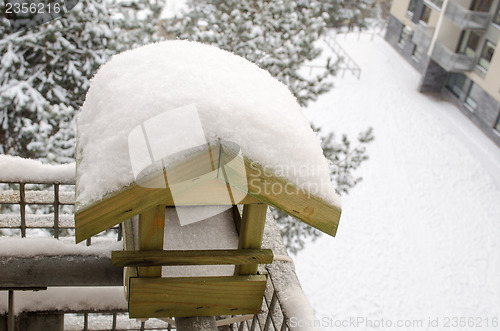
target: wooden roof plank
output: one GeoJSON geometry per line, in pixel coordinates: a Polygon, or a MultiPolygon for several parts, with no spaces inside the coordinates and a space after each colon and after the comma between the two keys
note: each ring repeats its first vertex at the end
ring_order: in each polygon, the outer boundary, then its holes
{"type": "MultiPolygon", "coordinates": [[[[270,205],[330,235],[335,236],[340,218],[341,210],[337,207],[327,203],[313,194],[297,188],[294,184],[271,173],[259,164],[247,158],[243,158],[242,162],[230,162],[236,158],[243,157],[229,147],[212,146],[210,150],[212,164],[222,165],[223,172],[213,172],[207,175],[206,161],[204,166],[200,166],[202,158],[206,158],[207,150],[202,150],[189,156],[184,160],[167,168],[169,182],[177,185],[176,198],[180,201],[178,205],[214,205],[231,204],[224,195],[225,184],[230,184],[232,193],[240,192],[247,195],[239,203],[244,204],[260,202],[270,205]],[[246,180],[242,181],[242,176],[246,176],[246,180]],[[204,190],[197,191],[201,186],[204,190]]],[[[157,205],[174,205],[172,194],[169,189],[147,188],[148,184],[165,182],[165,176],[163,172],[152,174],[141,180],[142,187],[135,182],[117,192],[110,194],[99,201],[76,211],[75,217],[76,235],[76,241],[80,242],[123,221],[143,212],[157,205]]]]}

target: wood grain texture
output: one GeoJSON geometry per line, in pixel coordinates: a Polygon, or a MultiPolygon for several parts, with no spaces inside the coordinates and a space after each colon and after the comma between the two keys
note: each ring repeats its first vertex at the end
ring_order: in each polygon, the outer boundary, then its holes
{"type": "Polygon", "coordinates": [[[129,317],[134,318],[210,316],[227,315],[255,314],[260,312],[266,284],[266,276],[262,275],[252,276],[206,277],[149,278],[151,279],[131,278],[130,284],[129,317]]]}
{"type": "MultiPolygon", "coordinates": [[[[211,163],[221,168],[220,172],[215,171],[207,174],[207,168],[203,160],[207,159],[207,150],[203,150],[193,154],[181,162],[167,168],[169,183],[176,186],[176,205],[216,205],[233,204],[232,200],[228,202],[226,194],[228,185],[231,189],[230,192],[233,196],[238,191],[246,196],[238,204],[253,204],[258,202],[270,205],[334,237],[338,227],[341,211],[338,207],[332,205],[317,197],[314,193],[299,188],[294,184],[275,175],[258,163],[242,156],[229,147],[217,145],[210,147],[211,163]],[[244,162],[232,162],[238,158],[242,158],[244,162]],[[246,181],[242,181],[242,176],[246,176],[246,181]]],[[[142,186],[135,183],[103,198],[102,200],[84,208],[77,207],[75,216],[76,234],[76,241],[80,242],[125,220],[157,205],[173,206],[174,202],[170,190],[147,188],[145,184],[149,184],[165,182],[164,172],[152,174],[141,180],[142,186]]]]}
{"type": "Polygon", "coordinates": [[[116,266],[132,266],[136,267],[153,266],[199,265],[221,265],[264,264],[268,264],[273,262],[273,252],[269,249],[243,249],[239,250],[175,250],[167,251],[161,250],[139,251],[112,251],[112,264],[116,266]]]}
{"type": "MultiPolygon", "coordinates": [[[[159,205],[141,213],[139,219],[139,251],[159,250],[163,249],[165,221],[165,206],[159,205]]],[[[161,277],[161,267],[151,266],[153,267],[141,267],[138,271],[140,277],[161,277]]]]}
{"type": "MultiPolygon", "coordinates": [[[[252,205],[245,205],[243,209],[243,213],[240,226],[238,248],[241,249],[259,249],[262,244],[264,230],[267,211],[267,204],[254,204],[252,205]]],[[[256,263],[236,266],[235,271],[235,275],[249,275],[256,274],[258,266],[256,263]]]]}

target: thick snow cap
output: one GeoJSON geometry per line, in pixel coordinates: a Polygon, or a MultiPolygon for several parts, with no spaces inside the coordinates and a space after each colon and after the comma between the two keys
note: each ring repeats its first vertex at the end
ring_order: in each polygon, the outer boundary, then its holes
{"type": "Polygon", "coordinates": [[[113,56],[111,60],[101,68],[93,79],[81,112],[78,118],[78,145],[80,162],[78,168],[78,205],[82,208],[132,183],[135,177],[129,153],[131,133],[146,129],[148,125],[156,126],[155,130],[164,136],[164,147],[178,153],[181,146],[202,140],[212,144],[221,140],[238,144],[243,154],[265,168],[307,190],[328,202],[340,207],[340,203],[330,179],[328,162],[323,156],[320,141],[311,128],[298,103],[287,87],[272,77],[269,73],[243,58],[215,47],[188,41],[166,41],[142,47],[113,56]],[[169,127],[190,127],[182,131],[185,135],[169,136],[169,127]],[[159,125],[156,119],[161,117],[171,119],[167,126],[159,125]]]}

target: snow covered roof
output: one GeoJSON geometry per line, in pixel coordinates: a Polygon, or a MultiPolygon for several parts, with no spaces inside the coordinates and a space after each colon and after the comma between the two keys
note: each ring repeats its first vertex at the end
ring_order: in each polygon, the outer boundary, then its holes
{"type": "MultiPolygon", "coordinates": [[[[334,235],[340,214],[340,203],[330,179],[329,165],[322,152],[320,142],[289,89],[256,65],[240,57],[212,46],[186,41],[166,41],[149,45],[114,56],[94,77],[78,120],[77,177],[77,224],[78,215],[107,200],[117,201],[116,194],[132,187],[143,169],[148,169],[146,175],[162,169],[150,165],[159,162],[164,168],[175,164],[207,146],[221,146],[228,142],[238,147],[246,161],[253,161],[259,174],[269,174],[280,179],[283,185],[292,184],[319,204],[335,209],[332,226],[326,232],[334,235]]],[[[306,214],[314,214],[314,209],[301,206],[307,210],[306,214]]],[[[272,198],[267,197],[265,202],[274,206],[272,198]]],[[[249,195],[259,200],[258,196],[249,191],[249,195]]],[[[123,211],[122,216],[133,216],[123,211]]],[[[93,216],[102,217],[103,211],[93,216]]]]}

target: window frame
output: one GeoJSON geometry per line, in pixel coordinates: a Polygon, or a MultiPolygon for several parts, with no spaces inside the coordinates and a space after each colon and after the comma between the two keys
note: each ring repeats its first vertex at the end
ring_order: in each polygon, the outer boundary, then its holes
{"type": "Polygon", "coordinates": [[[471,4],[470,10],[478,12],[489,12],[493,4],[493,0],[473,0],[471,4]]]}
{"type": "Polygon", "coordinates": [[[424,54],[425,52],[426,51],[417,45],[415,45],[412,51],[412,58],[417,62],[421,62],[424,54]],[[417,53],[418,55],[418,56],[416,55],[417,53]]]}
{"type": "Polygon", "coordinates": [[[427,25],[430,19],[432,12],[432,8],[427,5],[424,4],[422,12],[420,16],[419,21],[420,22],[426,25],[427,25]]]}
{"type": "Polygon", "coordinates": [[[418,0],[410,0],[407,10],[407,14],[408,12],[410,16],[414,16],[415,12],[418,2],[418,0]]]}
{"type": "Polygon", "coordinates": [[[471,95],[471,93],[476,84],[473,82],[471,82],[468,91],[464,100],[464,104],[466,108],[473,112],[477,109],[478,103],[471,95]]]}
{"type": "Polygon", "coordinates": [[[459,73],[451,72],[446,82],[445,87],[454,95],[458,98],[460,98],[464,91],[463,91],[465,83],[467,77],[462,73],[459,73]]]}
{"type": "Polygon", "coordinates": [[[500,27],[500,3],[499,3],[496,10],[492,20],[492,24],[497,25],[495,26],[500,27]]]}
{"type": "Polygon", "coordinates": [[[487,39],[486,39],[483,45],[482,50],[479,56],[478,60],[477,65],[484,70],[488,71],[493,57],[496,49],[496,45],[491,41],[487,39]],[[492,51],[490,55],[489,53],[489,60],[485,55],[488,47],[493,50],[492,51]],[[485,62],[481,63],[482,60],[485,60],[485,62]],[[486,66],[483,64],[487,62],[486,66]]]}
{"type": "Polygon", "coordinates": [[[464,54],[471,57],[475,58],[477,54],[477,50],[480,42],[481,37],[478,34],[471,30],[463,30],[461,36],[459,40],[458,47],[456,52],[459,54],[464,54]],[[476,39],[475,44],[476,44],[474,49],[471,44],[472,36],[475,36],[476,39]]]}
{"type": "Polygon", "coordinates": [[[495,133],[500,134],[500,113],[499,113],[496,123],[493,127],[493,129],[497,132],[495,133]]]}
{"type": "Polygon", "coordinates": [[[403,25],[403,29],[402,27],[399,37],[398,42],[399,47],[404,48],[409,40],[411,40],[412,34],[413,31],[407,26],[405,25],[403,25]]]}

